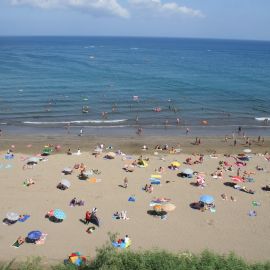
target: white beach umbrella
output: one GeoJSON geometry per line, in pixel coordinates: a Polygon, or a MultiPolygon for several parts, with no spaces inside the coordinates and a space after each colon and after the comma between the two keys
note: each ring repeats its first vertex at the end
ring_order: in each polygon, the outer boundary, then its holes
{"type": "Polygon", "coordinates": [[[6,215],[7,219],[11,221],[17,221],[19,218],[19,214],[18,214],[14,212],[8,212],[6,215]]]}
{"type": "Polygon", "coordinates": [[[88,170],[88,171],[83,172],[83,174],[85,177],[89,177],[93,175],[93,171],[92,170],[88,170]]]}
{"type": "Polygon", "coordinates": [[[189,175],[193,174],[193,170],[189,168],[187,168],[183,170],[182,173],[189,175]]]}
{"type": "Polygon", "coordinates": [[[62,179],[60,183],[64,186],[66,186],[68,189],[71,185],[70,181],[66,180],[67,179],[62,179]]]}
{"type": "Polygon", "coordinates": [[[72,172],[72,168],[68,167],[67,167],[63,169],[63,172],[71,173],[72,172]]]}
{"type": "Polygon", "coordinates": [[[29,163],[38,163],[39,162],[39,158],[35,157],[31,157],[26,161],[29,163]]]}

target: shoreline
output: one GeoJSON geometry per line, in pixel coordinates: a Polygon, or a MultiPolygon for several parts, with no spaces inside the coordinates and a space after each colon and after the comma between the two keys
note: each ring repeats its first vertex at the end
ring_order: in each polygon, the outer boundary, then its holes
{"type": "MultiPolygon", "coordinates": [[[[241,136],[236,136],[237,143],[235,147],[233,141],[230,137],[226,143],[224,136],[215,136],[211,137],[207,136],[196,137],[191,135],[183,136],[167,136],[133,135],[120,136],[100,135],[85,135],[81,136],[70,134],[66,135],[4,135],[0,136],[0,151],[3,152],[14,147],[14,150],[18,153],[30,153],[34,154],[40,152],[44,146],[50,144],[55,146],[60,144],[61,148],[61,153],[65,153],[70,147],[72,152],[76,152],[78,147],[85,152],[90,152],[98,145],[102,143],[106,147],[113,146],[114,151],[119,150],[125,153],[132,154],[138,154],[143,153],[150,154],[154,154],[156,145],[165,146],[163,145],[168,144],[170,150],[172,147],[181,149],[181,153],[191,154],[195,153],[206,154],[210,154],[215,152],[218,154],[232,154],[241,153],[245,148],[251,148],[254,153],[263,153],[269,150],[270,146],[270,136],[264,138],[264,142],[258,142],[258,137],[249,137],[251,143],[250,147],[246,143],[246,139],[241,136]],[[202,144],[198,145],[194,145],[196,138],[200,138],[202,144]],[[142,150],[143,145],[147,145],[148,150],[142,150]]],[[[169,154],[169,151],[157,151],[163,154],[169,154]]]]}

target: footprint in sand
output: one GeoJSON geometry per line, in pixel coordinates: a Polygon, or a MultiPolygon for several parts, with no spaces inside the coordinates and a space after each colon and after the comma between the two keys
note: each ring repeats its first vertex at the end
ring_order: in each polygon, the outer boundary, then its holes
{"type": "Polygon", "coordinates": [[[207,220],[207,224],[211,226],[214,225],[214,220],[207,220]]]}

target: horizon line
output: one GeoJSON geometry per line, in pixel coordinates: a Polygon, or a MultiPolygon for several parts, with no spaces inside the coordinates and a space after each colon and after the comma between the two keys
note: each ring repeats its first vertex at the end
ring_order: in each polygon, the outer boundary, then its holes
{"type": "Polygon", "coordinates": [[[160,38],[167,39],[191,39],[212,40],[218,40],[239,41],[245,41],[266,42],[270,42],[270,39],[258,39],[238,38],[233,38],[205,37],[187,37],[167,36],[144,36],[136,35],[132,36],[118,35],[0,35],[0,38],[11,37],[15,37],[13,38],[19,37],[23,37],[27,38],[34,37],[57,37],[61,38],[68,37],[89,38],[91,37],[96,38],[141,38],[156,39],[160,38]]]}

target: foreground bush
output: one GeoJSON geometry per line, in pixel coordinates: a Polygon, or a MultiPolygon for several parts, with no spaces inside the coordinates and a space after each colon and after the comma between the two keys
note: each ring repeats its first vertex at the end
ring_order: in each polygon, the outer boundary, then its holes
{"type": "MultiPolygon", "coordinates": [[[[204,251],[199,255],[195,255],[188,253],[175,254],[160,250],[142,251],[140,252],[128,250],[117,250],[109,245],[105,245],[100,249],[98,249],[96,257],[86,265],[79,268],[82,270],[149,270],[196,270],[270,270],[270,262],[262,263],[250,264],[233,254],[230,254],[226,256],[218,255],[208,251],[204,251]]],[[[67,265],[61,264],[56,266],[46,267],[42,266],[40,258],[32,258],[27,260],[27,262],[16,265],[13,262],[5,265],[0,265],[0,270],[9,270],[13,269],[24,270],[40,270],[44,269],[57,270],[69,270],[78,269],[78,267],[69,264],[67,265]]]]}

